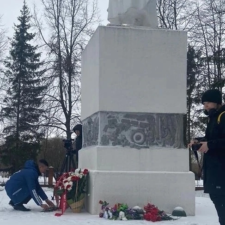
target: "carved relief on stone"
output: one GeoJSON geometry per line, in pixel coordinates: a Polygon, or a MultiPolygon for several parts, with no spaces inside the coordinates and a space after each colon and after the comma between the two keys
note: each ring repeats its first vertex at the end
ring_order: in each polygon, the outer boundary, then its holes
{"type": "Polygon", "coordinates": [[[83,125],[83,147],[98,145],[99,129],[99,117],[98,113],[96,114],[95,114],[91,117],[88,118],[83,125]]]}
{"type": "Polygon", "coordinates": [[[84,142],[84,147],[95,145],[108,146],[127,146],[138,149],[144,148],[148,148],[151,146],[156,146],[178,148],[183,148],[183,115],[175,114],[163,114],[131,113],[109,112],[99,112],[90,117],[83,122],[84,142]]]}
{"type": "Polygon", "coordinates": [[[110,25],[115,25],[119,26],[123,25],[134,26],[144,26],[153,28],[157,28],[158,26],[157,16],[156,9],[156,0],[109,0],[108,15],[108,20],[110,23],[110,25]]]}

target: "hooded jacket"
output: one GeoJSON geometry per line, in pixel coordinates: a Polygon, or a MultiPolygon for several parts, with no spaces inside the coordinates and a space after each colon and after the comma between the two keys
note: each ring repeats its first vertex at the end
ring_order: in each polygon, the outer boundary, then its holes
{"type": "Polygon", "coordinates": [[[206,138],[209,150],[204,156],[203,164],[204,184],[204,189],[205,193],[216,194],[225,194],[225,114],[222,115],[219,124],[218,122],[218,118],[221,113],[225,111],[225,106],[222,106],[219,110],[209,115],[209,118],[205,134],[205,138],[206,138]]]}
{"type": "Polygon", "coordinates": [[[10,178],[6,183],[5,188],[7,194],[14,204],[18,204],[25,200],[28,196],[32,197],[36,204],[40,206],[42,205],[42,200],[44,201],[48,199],[48,198],[41,187],[38,181],[38,176],[41,175],[37,166],[32,160],[28,160],[25,164],[24,168],[21,170],[13,174],[10,178]]]}

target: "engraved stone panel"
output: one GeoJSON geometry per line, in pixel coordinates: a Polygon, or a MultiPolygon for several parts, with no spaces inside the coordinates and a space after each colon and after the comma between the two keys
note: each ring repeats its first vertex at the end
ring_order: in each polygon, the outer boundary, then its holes
{"type": "Polygon", "coordinates": [[[97,113],[88,118],[83,122],[83,129],[82,127],[83,135],[83,148],[89,146],[91,146],[98,145],[99,141],[98,142],[99,134],[99,113],[97,113]]]}
{"type": "Polygon", "coordinates": [[[89,117],[83,121],[83,136],[84,140],[83,147],[94,146],[92,145],[107,146],[127,146],[138,149],[144,148],[148,148],[151,146],[157,146],[179,148],[183,148],[183,114],[162,114],[140,113],[133,113],[111,112],[99,112],[89,117]]]}

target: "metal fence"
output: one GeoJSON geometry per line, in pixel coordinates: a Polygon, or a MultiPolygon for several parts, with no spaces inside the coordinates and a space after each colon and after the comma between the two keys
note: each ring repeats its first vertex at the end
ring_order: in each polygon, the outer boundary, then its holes
{"type": "MultiPolygon", "coordinates": [[[[38,179],[41,186],[46,187],[53,187],[55,184],[55,178],[56,176],[54,174],[54,169],[53,167],[49,167],[49,171],[45,174],[44,174],[38,179]]],[[[8,180],[10,176],[10,172],[8,171],[0,171],[0,186],[5,186],[5,184],[8,180]]]]}

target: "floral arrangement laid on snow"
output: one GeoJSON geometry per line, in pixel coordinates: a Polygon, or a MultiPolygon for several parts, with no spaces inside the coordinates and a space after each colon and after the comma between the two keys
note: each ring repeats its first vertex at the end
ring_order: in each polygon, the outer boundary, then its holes
{"type": "Polygon", "coordinates": [[[168,215],[163,211],[160,211],[156,206],[149,203],[142,209],[141,207],[137,206],[130,208],[125,204],[117,204],[113,207],[109,207],[109,203],[105,201],[99,201],[99,204],[101,204],[101,208],[102,212],[99,215],[99,217],[107,219],[116,220],[145,220],[154,222],[159,221],[170,220],[174,220],[175,219],[168,215]]]}
{"type": "Polygon", "coordinates": [[[68,172],[61,175],[57,181],[55,186],[54,189],[54,194],[56,198],[56,202],[58,207],[63,210],[62,211],[62,215],[68,206],[75,212],[80,212],[84,204],[84,200],[86,192],[87,180],[87,176],[89,172],[87,169],[81,170],[83,169],[77,169],[74,171],[68,172]]]}

